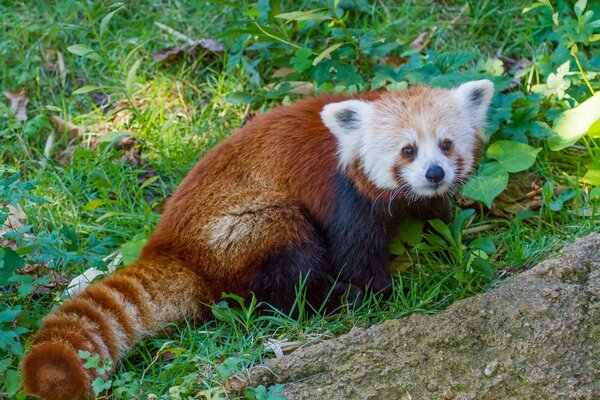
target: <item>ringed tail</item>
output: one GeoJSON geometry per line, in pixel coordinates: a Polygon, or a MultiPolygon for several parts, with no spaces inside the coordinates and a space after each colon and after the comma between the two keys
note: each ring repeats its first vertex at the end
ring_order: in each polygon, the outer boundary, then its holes
{"type": "Polygon", "coordinates": [[[93,355],[97,354],[100,360],[110,359],[113,365],[135,345],[142,337],[152,335],[168,322],[176,322],[197,312],[201,286],[196,274],[175,260],[147,260],[142,258],[102,280],[92,284],[79,294],[68,300],[43,320],[41,329],[34,337],[32,346],[22,362],[23,386],[28,394],[47,400],[62,400],[93,399],[92,381],[99,376],[96,370],[83,367],[85,362],[79,355],[80,349],[93,355]]]}

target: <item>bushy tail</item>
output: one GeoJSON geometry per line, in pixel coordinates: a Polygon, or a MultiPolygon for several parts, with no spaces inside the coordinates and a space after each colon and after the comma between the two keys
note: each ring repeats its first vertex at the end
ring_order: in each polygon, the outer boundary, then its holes
{"type": "Polygon", "coordinates": [[[54,312],[45,318],[39,331],[34,338],[33,345],[23,360],[23,384],[28,394],[50,400],[94,399],[91,383],[98,375],[98,370],[85,368],[83,359],[79,355],[79,350],[86,351],[93,355],[97,354],[100,360],[109,359],[113,364],[144,336],[151,335],[166,323],[180,320],[198,309],[198,301],[201,297],[201,287],[196,274],[175,262],[170,260],[161,261],[140,259],[131,265],[90,286],[78,295],[68,300],[54,312]]]}

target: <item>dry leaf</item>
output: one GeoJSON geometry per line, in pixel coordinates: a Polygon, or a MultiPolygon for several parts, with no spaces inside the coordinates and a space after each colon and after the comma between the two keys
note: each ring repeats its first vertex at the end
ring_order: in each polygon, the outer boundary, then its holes
{"type": "Polygon", "coordinates": [[[397,67],[401,65],[405,64],[408,62],[409,58],[405,57],[400,57],[396,55],[390,55],[381,59],[380,65],[388,65],[393,67],[397,67]]]}
{"type": "Polygon", "coordinates": [[[167,48],[161,50],[152,54],[153,59],[162,63],[166,63],[171,62],[185,55],[195,56],[198,50],[207,50],[214,53],[221,53],[226,49],[223,45],[217,41],[210,39],[200,39],[184,45],[167,48]]]}
{"type": "Polygon", "coordinates": [[[279,90],[281,86],[286,84],[291,86],[287,91],[289,93],[305,95],[312,95],[314,92],[314,86],[311,82],[299,81],[288,81],[284,82],[267,84],[265,88],[270,91],[279,90]]]}
{"type": "Polygon", "coordinates": [[[412,49],[417,49],[423,47],[425,43],[425,38],[427,37],[428,31],[423,31],[410,43],[409,47],[412,49]]]}
{"type": "Polygon", "coordinates": [[[26,90],[24,86],[19,92],[4,91],[4,95],[8,98],[11,104],[11,111],[15,114],[17,121],[23,121],[27,120],[26,107],[29,101],[26,90]]]}
{"type": "Polygon", "coordinates": [[[283,67],[285,68],[280,68],[274,71],[272,75],[270,76],[273,78],[281,78],[286,76],[294,72],[295,71],[291,68],[283,67]]]}
{"type": "Polygon", "coordinates": [[[65,135],[71,140],[76,138],[84,133],[83,128],[74,124],[70,122],[66,122],[59,117],[55,115],[50,117],[50,122],[55,130],[56,134],[60,137],[65,135]]]}
{"type": "MultiPolygon", "coordinates": [[[[506,188],[493,202],[490,210],[491,214],[501,217],[507,217],[526,210],[535,210],[540,208],[543,202],[542,195],[543,180],[537,174],[529,172],[521,172],[523,173],[511,174],[509,182],[506,188]]],[[[554,187],[554,194],[558,195],[567,188],[565,187],[554,187]]]]}
{"type": "Polygon", "coordinates": [[[24,224],[26,220],[26,215],[20,207],[15,207],[9,204],[5,204],[8,209],[8,218],[0,228],[0,245],[11,248],[13,250],[17,250],[18,246],[14,240],[4,238],[4,235],[8,232],[13,231],[17,231],[24,227],[24,224]]]}

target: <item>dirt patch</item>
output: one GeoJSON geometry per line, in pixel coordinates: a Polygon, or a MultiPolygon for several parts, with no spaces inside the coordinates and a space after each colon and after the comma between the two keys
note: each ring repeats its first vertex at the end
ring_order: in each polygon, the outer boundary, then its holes
{"type": "Polygon", "coordinates": [[[499,288],[456,303],[443,312],[433,315],[416,314],[406,319],[389,321],[369,329],[355,329],[342,337],[300,350],[252,370],[249,375],[229,382],[232,386],[286,383],[285,395],[289,400],[302,399],[578,399],[600,399],[600,234],[592,234],[566,247],[557,258],[548,260],[506,282],[499,288]]]}

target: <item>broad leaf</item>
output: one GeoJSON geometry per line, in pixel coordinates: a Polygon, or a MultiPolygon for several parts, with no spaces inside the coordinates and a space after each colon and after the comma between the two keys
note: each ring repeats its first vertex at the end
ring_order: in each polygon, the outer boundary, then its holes
{"type": "Polygon", "coordinates": [[[513,173],[526,170],[531,167],[534,163],[538,153],[541,151],[541,148],[536,149],[526,144],[512,141],[500,140],[490,145],[486,153],[488,158],[497,160],[508,172],[513,173]]]}
{"type": "Polygon", "coordinates": [[[8,285],[8,279],[13,276],[16,270],[21,268],[24,266],[25,262],[16,252],[6,246],[5,248],[0,249],[0,287],[8,285]]]}
{"type": "Polygon", "coordinates": [[[498,162],[489,162],[491,163],[482,164],[479,169],[479,174],[472,177],[462,189],[462,194],[467,197],[471,198],[475,200],[481,201],[490,208],[494,199],[505,189],[508,183],[509,175],[508,171],[498,162]]]}
{"type": "Polygon", "coordinates": [[[595,186],[600,185],[600,170],[598,169],[591,169],[587,171],[587,172],[582,178],[581,180],[586,183],[595,186]]]}
{"type": "Polygon", "coordinates": [[[549,146],[552,151],[557,151],[572,145],[587,133],[594,123],[600,119],[600,91],[576,107],[566,111],[554,122],[553,130],[558,136],[549,140],[549,146]]]}
{"type": "Polygon", "coordinates": [[[320,20],[331,20],[332,17],[318,13],[325,9],[313,9],[315,10],[303,11],[299,11],[279,14],[274,17],[284,19],[288,21],[299,21],[320,20]]]}

